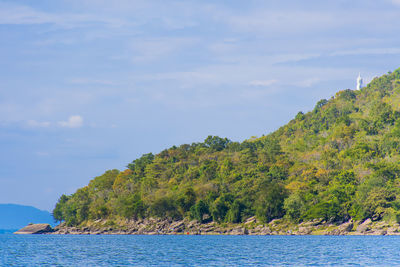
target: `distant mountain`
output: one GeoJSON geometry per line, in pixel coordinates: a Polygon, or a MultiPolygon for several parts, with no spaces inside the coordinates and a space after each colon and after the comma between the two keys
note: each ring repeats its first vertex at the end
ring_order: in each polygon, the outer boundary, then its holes
{"type": "Polygon", "coordinates": [[[54,221],[51,214],[47,211],[40,210],[36,208],[30,206],[26,206],[13,204],[0,204],[0,229],[17,229],[21,228],[25,226],[29,223],[48,223],[54,226],[54,221]]]}
{"type": "Polygon", "coordinates": [[[12,234],[16,231],[20,229],[0,229],[0,234],[12,234]]]}

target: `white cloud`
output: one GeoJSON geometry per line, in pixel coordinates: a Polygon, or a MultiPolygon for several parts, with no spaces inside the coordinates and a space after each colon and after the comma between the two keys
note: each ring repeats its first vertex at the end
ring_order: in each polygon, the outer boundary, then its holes
{"type": "Polygon", "coordinates": [[[86,85],[90,84],[105,85],[115,85],[115,82],[108,80],[97,79],[83,78],[73,78],[75,79],[70,79],[69,82],[73,84],[86,85]]]}
{"type": "Polygon", "coordinates": [[[252,12],[248,14],[241,15],[231,14],[226,14],[222,16],[223,20],[235,30],[248,32],[291,33],[298,33],[303,31],[318,30],[334,27],[342,23],[334,18],[333,14],[326,12],[299,11],[281,10],[259,10],[261,11],[252,12]]]}
{"type": "Polygon", "coordinates": [[[33,127],[48,127],[52,124],[50,122],[44,121],[42,122],[34,120],[28,120],[27,123],[28,126],[33,127]]]}
{"type": "Polygon", "coordinates": [[[237,51],[238,47],[239,48],[238,44],[238,40],[237,40],[233,38],[225,38],[225,39],[221,41],[215,42],[209,45],[208,49],[217,55],[226,54],[230,56],[231,56],[233,52],[237,51]]]}
{"type": "Polygon", "coordinates": [[[52,24],[67,28],[71,28],[95,22],[100,22],[112,27],[119,27],[126,23],[118,18],[97,16],[90,14],[55,14],[39,11],[28,6],[4,3],[0,3],[0,24],[28,25],[37,24],[52,24]]]}
{"type": "Polygon", "coordinates": [[[37,151],[34,153],[38,156],[45,157],[43,156],[48,156],[51,154],[49,152],[43,151],[37,151]]]}
{"type": "Polygon", "coordinates": [[[75,116],[70,116],[67,121],[61,121],[57,123],[62,127],[73,128],[78,128],[83,126],[83,118],[79,115],[73,115],[75,116]]]}
{"type": "Polygon", "coordinates": [[[259,86],[266,87],[271,85],[277,83],[277,80],[254,80],[249,83],[249,85],[254,86],[259,86]]]}
{"type": "Polygon", "coordinates": [[[139,39],[134,39],[131,44],[130,49],[132,54],[132,58],[134,62],[147,62],[157,60],[165,56],[169,56],[175,52],[180,51],[186,47],[190,47],[199,41],[195,38],[180,38],[170,37],[168,38],[161,38],[139,39]]]}
{"type": "Polygon", "coordinates": [[[311,78],[307,79],[293,83],[293,85],[301,87],[310,87],[314,85],[319,82],[320,82],[320,78],[311,78]]]}
{"type": "MultiPolygon", "coordinates": [[[[393,47],[391,48],[363,48],[351,50],[347,50],[339,51],[332,53],[331,56],[337,56],[356,55],[379,55],[396,54],[400,54],[400,48],[393,47]]],[[[400,0],[399,0],[399,4],[400,2],[400,0]]]]}
{"type": "Polygon", "coordinates": [[[391,0],[391,2],[395,5],[400,6],[400,0],[391,0]]]}

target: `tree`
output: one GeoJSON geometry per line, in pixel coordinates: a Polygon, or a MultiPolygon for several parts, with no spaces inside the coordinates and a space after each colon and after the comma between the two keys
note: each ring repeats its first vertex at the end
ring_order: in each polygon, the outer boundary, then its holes
{"type": "Polygon", "coordinates": [[[66,204],[69,199],[69,197],[63,194],[59,199],[52,213],[52,215],[55,221],[61,222],[65,220],[66,218],[65,212],[66,204]]]}
{"type": "Polygon", "coordinates": [[[193,206],[192,206],[190,210],[190,214],[191,218],[195,219],[201,223],[205,222],[204,221],[204,215],[209,214],[209,208],[206,202],[202,200],[200,200],[193,206]]]}
{"type": "Polygon", "coordinates": [[[298,222],[306,210],[305,203],[301,196],[300,197],[300,193],[296,192],[297,193],[292,194],[287,198],[284,201],[284,208],[287,216],[291,219],[296,222],[298,222]]]}
{"type": "Polygon", "coordinates": [[[154,156],[152,153],[147,153],[149,154],[143,154],[140,158],[133,161],[127,166],[130,169],[136,174],[140,176],[143,176],[144,171],[147,165],[151,164],[153,161],[155,157],[154,156]]]}
{"type": "Polygon", "coordinates": [[[135,219],[142,218],[145,216],[146,207],[139,194],[129,194],[125,195],[122,195],[118,196],[117,202],[117,206],[115,208],[118,214],[126,218],[131,218],[135,219]]]}
{"type": "Polygon", "coordinates": [[[245,208],[245,206],[240,200],[236,199],[232,204],[230,207],[229,211],[227,213],[226,217],[226,221],[232,223],[238,223],[242,221],[242,213],[245,208]]]}
{"type": "Polygon", "coordinates": [[[115,180],[119,173],[119,170],[114,169],[112,170],[108,170],[103,174],[100,176],[96,177],[92,180],[91,181],[90,180],[89,187],[93,192],[98,191],[107,191],[107,190],[111,191],[115,180]]]}
{"type": "Polygon", "coordinates": [[[226,138],[222,138],[217,136],[212,136],[210,135],[205,139],[204,144],[212,150],[216,151],[220,151],[226,148],[227,145],[231,142],[230,140],[226,138]]]}
{"type": "Polygon", "coordinates": [[[260,190],[256,205],[256,214],[259,219],[264,222],[268,222],[276,218],[280,218],[284,215],[284,211],[283,207],[285,198],[287,194],[285,188],[279,183],[274,182],[267,184],[263,184],[260,190]]]}
{"type": "Polygon", "coordinates": [[[161,197],[158,197],[153,203],[150,207],[150,214],[160,218],[172,218],[176,219],[180,218],[180,214],[178,213],[176,204],[173,198],[165,196],[161,197]]]}
{"type": "Polygon", "coordinates": [[[196,202],[196,195],[193,189],[193,188],[190,187],[185,189],[182,195],[181,194],[177,200],[177,204],[182,215],[182,216],[191,209],[191,208],[196,202]]]}

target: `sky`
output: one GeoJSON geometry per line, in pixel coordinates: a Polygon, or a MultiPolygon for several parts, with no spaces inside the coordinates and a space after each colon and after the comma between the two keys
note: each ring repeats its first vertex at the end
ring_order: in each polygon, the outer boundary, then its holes
{"type": "Polygon", "coordinates": [[[128,163],[146,153],[157,153],[171,146],[202,141],[209,135],[216,135],[238,141],[270,133],[286,123],[300,111],[311,111],[317,101],[324,98],[328,99],[341,89],[354,89],[359,71],[365,82],[400,67],[400,0],[331,0],[325,1],[191,0],[67,0],[0,0],[0,203],[12,203],[28,205],[51,211],[61,194],[71,194],[108,169],[124,169],[128,163]]]}

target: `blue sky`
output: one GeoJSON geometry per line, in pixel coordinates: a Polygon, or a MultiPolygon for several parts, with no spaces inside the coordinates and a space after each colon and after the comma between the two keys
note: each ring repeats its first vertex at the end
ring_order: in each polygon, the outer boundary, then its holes
{"type": "Polygon", "coordinates": [[[269,133],[290,120],[299,111],[310,111],[318,100],[331,97],[338,90],[355,87],[356,77],[360,71],[366,81],[400,67],[400,0],[270,1],[246,0],[197,1],[115,0],[68,0],[0,1],[0,202],[31,205],[50,211],[62,193],[71,193],[108,169],[122,169],[134,159],[145,153],[156,153],[170,146],[202,141],[209,135],[217,135],[239,141],[269,133]]]}

